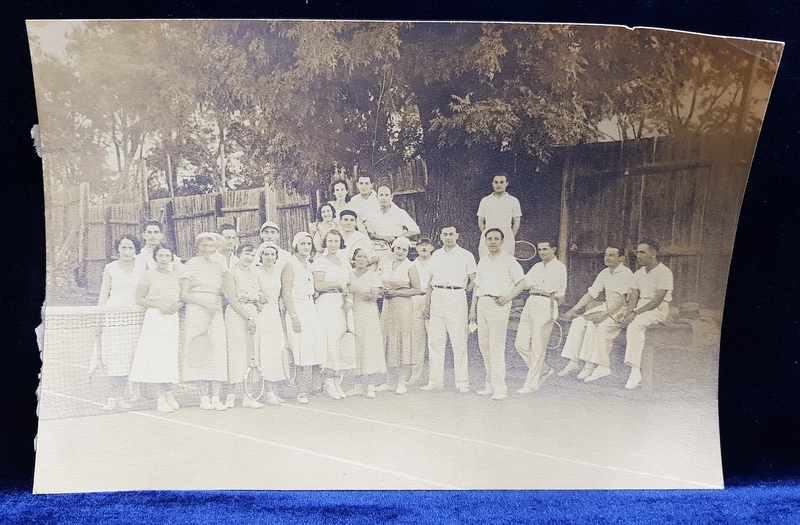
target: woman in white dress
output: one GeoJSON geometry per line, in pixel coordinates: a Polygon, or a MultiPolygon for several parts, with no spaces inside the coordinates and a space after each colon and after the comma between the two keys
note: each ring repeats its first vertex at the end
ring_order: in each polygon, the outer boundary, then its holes
{"type": "Polygon", "coordinates": [[[342,260],[338,252],[345,247],[339,230],[334,229],[329,231],[323,241],[322,248],[327,250],[325,255],[314,262],[312,268],[315,289],[319,295],[316,301],[317,310],[323,341],[326,351],[326,358],[323,364],[323,382],[325,394],[334,399],[342,399],[346,397],[341,385],[343,371],[352,367],[344,362],[340,346],[340,340],[346,329],[346,311],[352,307],[352,301],[348,295],[348,287],[349,275],[352,270],[349,262],[342,260]]]}
{"type": "Polygon", "coordinates": [[[139,245],[138,240],[132,234],[125,234],[114,243],[119,259],[108,264],[104,269],[98,305],[105,309],[100,341],[100,356],[111,384],[111,392],[104,409],[111,410],[115,408],[130,409],[130,405],[123,395],[127,382],[133,356],[141,327],[138,323],[130,323],[130,312],[140,309],[136,300],[137,287],[144,270],[144,265],[137,263],[135,258],[139,245]]]}
{"type": "Polygon", "coordinates": [[[171,386],[179,382],[179,334],[180,282],[173,264],[174,253],[168,246],[161,244],[153,248],[155,268],[145,272],[137,288],[137,303],[147,309],[131,367],[129,378],[131,382],[150,384],[155,391],[157,400],[157,411],[168,413],[180,408],[172,393],[171,386]]]}
{"type": "Polygon", "coordinates": [[[276,264],[279,256],[279,247],[273,243],[268,243],[261,244],[261,264],[256,271],[259,282],[259,297],[261,308],[258,318],[259,332],[259,346],[260,366],[266,382],[266,402],[271,405],[279,405],[282,401],[274,391],[275,383],[287,380],[283,359],[283,353],[285,345],[283,318],[280,301],[281,285],[281,268],[276,264]]]}
{"type": "Polygon", "coordinates": [[[407,391],[406,382],[412,363],[411,361],[413,349],[414,330],[412,297],[420,293],[420,284],[417,269],[407,257],[411,242],[405,237],[398,237],[392,244],[392,257],[384,260],[380,270],[380,274],[384,290],[384,300],[381,321],[386,347],[387,368],[395,369],[398,376],[396,393],[403,394],[407,391]]]}
{"type": "MultiPolygon", "coordinates": [[[[237,389],[244,392],[243,385],[244,376],[250,364],[250,354],[259,350],[258,316],[259,298],[260,290],[257,269],[253,266],[255,246],[244,242],[235,249],[237,260],[224,275],[223,279],[225,296],[228,303],[224,316],[227,338],[229,391],[225,405],[229,408],[234,408],[237,389]]],[[[246,408],[259,408],[263,406],[259,401],[251,399],[243,394],[241,407],[246,408]]]]}
{"type": "Polygon", "coordinates": [[[196,381],[200,391],[200,409],[224,411],[227,407],[220,400],[221,383],[228,379],[226,340],[226,335],[222,304],[223,276],[226,269],[211,258],[217,251],[216,233],[202,232],[196,238],[195,245],[197,254],[184,265],[184,272],[181,276],[181,299],[185,302],[184,329],[185,343],[182,348],[181,371],[181,381],[196,381]],[[198,364],[187,358],[187,353],[194,338],[202,333],[207,333],[212,345],[212,351],[209,357],[204,363],[198,364]]]}
{"type": "Polygon", "coordinates": [[[312,238],[308,232],[299,232],[294,236],[292,244],[294,255],[283,267],[281,278],[282,289],[281,293],[291,326],[287,331],[297,373],[298,403],[307,404],[314,368],[318,368],[326,360],[326,349],[319,332],[320,326],[314,302],[314,285],[309,257],[312,249],[312,238]]]}
{"type": "Polygon", "coordinates": [[[387,372],[381,326],[377,303],[377,299],[381,297],[383,292],[382,283],[379,275],[368,268],[370,258],[365,250],[357,249],[354,255],[355,270],[350,274],[348,287],[353,297],[353,330],[357,341],[356,370],[356,382],[353,388],[347,392],[347,396],[364,395],[364,385],[366,385],[366,398],[375,398],[376,379],[387,372]]]}

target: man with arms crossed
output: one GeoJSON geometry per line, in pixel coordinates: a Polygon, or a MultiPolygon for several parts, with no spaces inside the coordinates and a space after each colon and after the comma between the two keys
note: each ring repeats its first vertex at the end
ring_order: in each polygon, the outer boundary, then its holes
{"type": "MultiPolygon", "coordinates": [[[[514,256],[515,237],[520,227],[521,211],[519,200],[506,192],[508,184],[508,176],[504,173],[499,173],[492,179],[493,193],[485,197],[481,201],[477,212],[479,229],[482,233],[488,228],[497,228],[502,231],[505,239],[502,250],[514,256]]],[[[481,235],[479,250],[479,258],[483,258],[488,254],[485,237],[481,235]]]]}
{"type": "Polygon", "coordinates": [[[561,318],[572,321],[561,356],[569,359],[569,362],[558,375],[563,377],[580,369],[579,360],[585,360],[585,365],[577,377],[587,382],[594,381],[611,374],[606,362],[596,368],[592,354],[594,347],[596,325],[617,314],[624,312],[625,300],[633,284],[633,272],[623,264],[625,250],[620,246],[610,246],[605,249],[604,256],[605,269],[598,274],[593,283],[575,306],[566,312],[561,318]],[[605,303],[588,310],[581,315],[577,313],[603,292],[605,293],[605,303]]]}
{"type": "Polygon", "coordinates": [[[467,322],[468,312],[466,295],[472,289],[476,271],[474,255],[457,245],[459,234],[454,226],[442,228],[440,237],[444,247],[435,251],[427,265],[430,277],[427,287],[425,313],[428,318],[429,382],[421,390],[441,390],[443,386],[444,361],[446,341],[449,334],[454,357],[455,385],[459,393],[469,393],[467,345],[467,322]]]}
{"type": "Polygon", "coordinates": [[[477,266],[474,292],[469,317],[470,322],[477,322],[479,346],[484,362],[486,371],[485,388],[478,394],[491,395],[493,400],[502,400],[507,398],[505,352],[506,334],[511,305],[510,301],[500,305],[499,299],[510,292],[524,277],[523,269],[514,257],[501,250],[504,240],[503,232],[498,228],[489,228],[484,233],[488,255],[481,258],[477,266]]]}
{"type": "Polygon", "coordinates": [[[639,243],[636,251],[639,268],[633,275],[633,283],[627,300],[625,317],[618,322],[612,318],[605,319],[597,327],[592,361],[598,364],[598,369],[605,367],[610,375],[609,360],[613,340],[619,333],[621,325],[627,325],[626,338],[625,363],[631,370],[625,389],[635,389],[641,382],[641,359],[645,341],[645,332],[648,326],[665,322],[668,316],[673,287],[673,274],[667,267],[658,261],[659,242],[651,240],[644,240],[639,243]]]}
{"type": "Polygon", "coordinates": [[[515,348],[529,368],[525,383],[516,393],[525,394],[538,390],[554,372],[549,366],[546,373],[542,374],[545,362],[547,340],[551,329],[545,330],[546,326],[557,318],[559,301],[565,294],[567,277],[566,266],[556,258],[557,242],[538,242],[537,249],[542,261],[534,265],[523,280],[519,282],[509,294],[502,296],[497,303],[503,306],[524,290],[529,290],[529,296],[522,311],[515,341],[515,348]]]}

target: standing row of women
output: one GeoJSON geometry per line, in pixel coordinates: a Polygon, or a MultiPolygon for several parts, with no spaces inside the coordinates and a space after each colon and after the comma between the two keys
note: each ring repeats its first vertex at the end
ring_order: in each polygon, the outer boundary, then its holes
{"type": "MultiPolygon", "coordinates": [[[[332,227],[325,233],[320,246],[323,255],[312,262],[311,256],[314,240],[308,232],[295,234],[291,259],[279,263],[279,247],[267,241],[257,248],[245,243],[236,248],[237,261],[227,269],[216,260],[217,235],[203,232],[196,237],[196,256],[176,269],[171,248],[161,244],[153,251],[154,263],[149,271],[135,260],[139,242],[130,234],[117,241],[118,260],[106,266],[99,304],[110,312],[146,308],[142,327],[103,327],[100,356],[113,385],[104,409],[131,408],[124,393],[127,382],[148,385],[155,392],[158,411],[170,412],[180,408],[171,388],[179,382],[193,382],[199,390],[201,409],[222,411],[234,407],[247,368],[256,357],[267,383],[266,403],[280,404],[274,384],[287,380],[288,372],[284,352],[288,347],[296,368],[297,402],[308,403],[314,375],[322,375],[325,394],[336,400],[359,394],[372,398],[388,367],[397,377],[396,393],[404,393],[414,346],[420,346],[413,324],[412,297],[420,294],[420,280],[415,266],[407,259],[410,243],[401,237],[392,245],[392,255],[374,270],[369,268],[375,263],[367,249],[348,250],[341,232],[332,227]],[[345,358],[341,344],[344,332],[354,332],[356,359],[345,358]],[[346,393],[341,386],[345,372],[355,375],[355,385],[346,393]],[[200,360],[195,356],[199,341],[209,350],[200,360]],[[383,297],[383,310],[380,314],[377,300],[383,297]]],[[[263,405],[243,394],[240,406],[257,408],[263,405]]]]}

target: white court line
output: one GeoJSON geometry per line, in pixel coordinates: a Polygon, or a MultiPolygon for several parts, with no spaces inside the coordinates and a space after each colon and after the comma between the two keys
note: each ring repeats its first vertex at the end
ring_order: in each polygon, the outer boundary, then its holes
{"type": "MultiPolygon", "coordinates": [[[[285,449],[295,452],[303,453],[379,472],[384,474],[388,474],[439,487],[454,490],[461,490],[459,487],[452,485],[431,480],[376,466],[309,450],[230,431],[177,420],[138,411],[117,412],[118,413],[127,413],[195,428],[244,439],[285,449]]],[[[46,393],[101,406],[101,404],[89,400],[49,391],[46,393]]]]}
{"type": "Polygon", "coordinates": [[[613,466],[561,457],[486,441],[414,427],[351,415],[306,407],[302,407],[289,404],[285,404],[285,406],[301,410],[305,410],[369,422],[377,424],[458,440],[480,445],[488,446],[519,453],[586,466],[651,477],[717,489],[722,487],[715,485],[680,478],[613,466]]]}

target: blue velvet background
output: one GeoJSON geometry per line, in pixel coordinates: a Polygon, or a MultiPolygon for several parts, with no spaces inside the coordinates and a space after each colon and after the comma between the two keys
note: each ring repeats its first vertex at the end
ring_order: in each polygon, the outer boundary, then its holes
{"type": "Polygon", "coordinates": [[[3,396],[0,406],[0,523],[214,523],[250,521],[261,523],[442,523],[800,523],[800,405],[798,396],[800,324],[798,317],[800,258],[797,208],[800,125],[800,18],[796,1],[763,2],[664,0],[614,2],[456,1],[422,2],[300,0],[220,2],[182,0],[145,0],[117,4],[44,0],[4,4],[0,37],[4,59],[0,68],[0,121],[3,125],[0,200],[1,225],[0,260],[2,331],[0,374],[3,396]],[[31,496],[36,375],[39,365],[33,333],[44,291],[44,235],[41,164],[30,147],[29,128],[37,120],[24,18],[312,18],[504,20],[603,23],[637,25],[785,41],[787,45],[753,165],[738,230],[723,326],[720,371],[720,427],[727,490],[719,491],[469,492],[411,492],[289,493],[264,492],[142,493],[31,496]]]}

